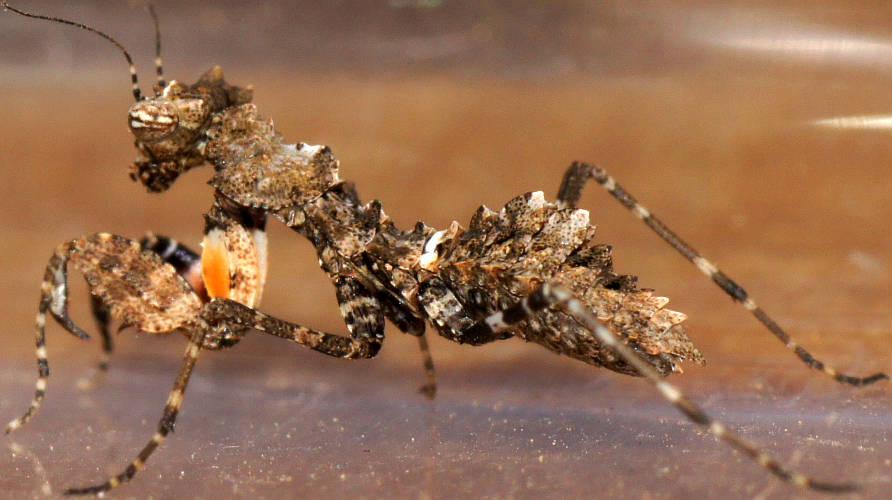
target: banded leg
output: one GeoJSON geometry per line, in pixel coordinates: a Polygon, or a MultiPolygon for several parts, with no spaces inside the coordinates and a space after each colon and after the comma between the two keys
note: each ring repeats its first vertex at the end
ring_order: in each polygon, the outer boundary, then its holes
{"type": "Polygon", "coordinates": [[[424,281],[419,288],[418,297],[419,302],[442,335],[455,342],[474,345],[481,345],[497,340],[508,338],[510,335],[504,334],[503,329],[494,330],[481,322],[475,322],[447,285],[437,276],[424,281]]]}
{"type": "Polygon", "coordinates": [[[46,268],[43,281],[41,285],[41,296],[35,321],[35,332],[36,356],[38,368],[38,376],[35,386],[35,394],[26,412],[21,416],[9,422],[5,429],[5,433],[10,433],[28,422],[38,410],[45,397],[49,371],[45,338],[45,326],[48,311],[70,332],[82,339],[89,338],[88,334],[75,325],[67,315],[67,278],[66,274],[67,254],[67,249],[62,246],[55,251],[46,268]]]}
{"type": "Polygon", "coordinates": [[[482,331],[490,330],[492,338],[499,332],[548,308],[560,308],[572,316],[596,336],[598,341],[612,350],[656,387],[664,398],[677,408],[690,420],[706,429],[712,434],[746,455],[778,477],[797,486],[826,492],[844,492],[856,489],[854,485],[815,481],[797,472],[787,469],[753,443],[743,439],[719,421],[711,417],[681,393],[679,389],[665,381],[649,362],[636,353],[605,326],[567,289],[545,283],[519,302],[476,323],[473,327],[482,331]]]}
{"type": "Polygon", "coordinates": [[[389,320],[401,331],[417,337],[422,358],[422,363],[425,374],[425,384],[419,387],[419,392],[432,400],[436,395],[437,386],[435,369],[429,345],[425,335],[425,322],[411,314],[397,303],[393,302],[388,294],[380,294],[378,298],[383,308],[385,317],[389,320]]]}
{"type": "Polygon", "coordinates": [[[136,473],[140,470],[151,455],[173,429],[175,425],[175,421],[183,401],[184,393],[202,345],[206,332],[205,328],[197,328],[192,334],[184,356],[182,365],[168,398],[156,431],[148,442],[133,461],[120,473],[101,484],[92,486],[68,489],[64,493],[68,495],[86,495],[97,494],[108,491],[133,478],[136,473]]]}
{"type": "Polygon", "coordinates": [[[558,193],[558,205],[564,208],[575,208],[586,180],[592,178],[666,242],[700,270],[735,301],[741,304],[747,310],[789,349],[793,351],[808,367],[822,372],[840,382],[856,386],[868,385],[881,380],[890,378],[884,373],[880,372],[864,377],[856,377],[841,373],[832,367],[817,359],[779,326],[749,295],[746,291],[670,229],[617,183],[600,167],[583,163],[574,162],[566,172],[558,193]]]}
{"type": "Polygon", "coordinates": [[[247,327],[300,344],[314,350],[330,356],[347,359],[373,358],[380,349],[383,339],[376,339],[362,335],[355,338],[323,332],[288,322],[262,313],[233,300],[218,297],[213,299],[207,304],[203,318],[210,324],[219,329],[247,327]]]}
{"type": "Polygon", "coordinates": [[[417,390],[429,399],[435,398],[437,390],[436,374],[430,349],[425,335],[423,334],[417,337],[422,358],[422,363],[425,374],[426,383],[417,390]]]}
{"type": "Polygon", "coordinates": [[[384,325],[385,317],[379,300],[362,285],[357,279],[347,276],[336,276],[333,282],[340,311],[352,339],[363,339],[377,351],[384,338],[384,325]]]}

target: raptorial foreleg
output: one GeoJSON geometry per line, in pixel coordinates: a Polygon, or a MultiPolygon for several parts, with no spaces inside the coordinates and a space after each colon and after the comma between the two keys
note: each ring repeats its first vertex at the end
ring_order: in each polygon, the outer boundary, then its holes
{"type": "Polygon", "coordinates": [[[98,298],[111,316],[126,326],[133,326],[147,333],[163,333],[190,326],[198,317],[201,301],[181,277],[155,253],[142,250],[139,243],[116,235],[101,233],[65,242],[56,249],[46,268],[41,289],[41,296],[35,323],[36,356],[38,367],[38,377],[35,387],[35,395],[25,414],[7,424],[6,433],[11,432],[25,423],[35,414],[45,396],[49,371],[45,341],[45,328],[47,313],[69,332],[83,339],[90,337],[70,319],[68,312],[68,264],[72,265],[85,276],[92,295],[98,298]]]}
{"type": "MultiPolygon", "coordinates": [[[[166,263],[172,265],[179,275],[185,279],[200,297],[206,297],[203,282],[201,278],[200,256],[188,247],[174,239],[149,232],[139,242],[141,248],[145,251],[155,252],[166,263]]],[[[110,327],[111,317],[107,307],[99,297],[91,294],[90,301],[91,311],[101,338],[102,350],[96,368],[76,381],[79,389],[88,390],[94,387],[102,376],[108,371],[110,359],[113,349],[113,340],[110,327]]]]}

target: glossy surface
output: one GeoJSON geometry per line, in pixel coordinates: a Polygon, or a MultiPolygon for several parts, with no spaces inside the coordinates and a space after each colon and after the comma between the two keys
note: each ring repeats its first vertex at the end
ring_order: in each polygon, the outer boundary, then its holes
{"type": "MultiPolygon", "coordinates": [[[[892,110],[888,8],[826,1],[816,6],[702,2],[699,6],[562,3],[556,7],[461,7],[448,2],[391,2],[373,9],[348,2],[289,13],[279,6],[233,8],[159,3],[169,76],[190,81],[216,62],[233,82],[255,84],[258,106],[289,140],[329,144],[341,160],[342,176],[357,183],[362,198],[379,198],[398,225],[465,223],[481,202],[495,208],[520,192],[542,189],[552,197],[568,162],[578,158],[601,163],[643,203],[747,288],[776,319],[821,359],[857,375],[892,369],[892,239],[889,235],[892,138],[876,117],[892,110]]],[[[202,353],[175,432],[132,483],[114,491],[112,497],[203,498],[275,497],[526,498],[580,497],[711,498],[808,496],[779,482],[685,420],[641,380],[617,376],[512,340],[476,349],[431,338],[441,390],[433,403],[414,392],[424,381],[415,341],[392,330],[379,358],[364,363],[334,360],[256,333],[228,352],[202,353]]],[[[210,196],[208,168],[187,173],[168,194],[150,196],[125,176],[135,154],[125,121],[130,96],[122,57],[85,33],[2,14],[0,18],[0,223],[2,230],[0,417],[15,418],[31,398],[34,376],[32,325],[43,268],[54,246],[73,236],[105,230],[137,238],[148,228],[197,245],[210,196]]],[[[614,245],[618,268],[672,299],[672,308],[688,313],[690,333],[709,363],[671,378],[694,400],[787,463],[818,478],[859,481],[863,498],[879,498],[892,487],[892,386],[849,389],[808,371],[752,319],[594,185],[582,198],[605,241],[614,245]]],[[[74,381],[94,364],[99,342],[81,343],[54,325],[47,328],[51,374],[46,404],[31,423],[8,438],[0,460],[0,492],[24,498],[103,480],[123,467],[152,434],[186,341],[122,332],[108,379],[95,391],[79,392],[74,381]]],[[[262,310],[311,326],[343,331],[333,294],[307,242],[272,223],[270,277],[262,310]]],[[[140,63],[150,62],[151,29],[143,12],[87,4],[54,12],[118,33],[140,63]]],[[[75,279],[75,318],[91,326],[80,280],[75,279]]],[[[140,65],[145,89],[152,78],[149,64],[140,65]]]]}

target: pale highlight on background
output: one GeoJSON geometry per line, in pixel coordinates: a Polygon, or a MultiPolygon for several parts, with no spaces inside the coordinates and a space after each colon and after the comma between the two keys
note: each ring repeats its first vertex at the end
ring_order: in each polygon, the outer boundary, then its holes
{"type": "MultiPolygon", "coordinates": [[[[401,229],[420,219],[442,230],[454,219],[466,224],[481,203],[496,208],[522,192],[541,190],[552,200],[564,171],[573,159],[600,163],[650,209],[741,284],[812,353],[842,370],[859,375],[892,370],[892,240],[889,236],[892,140],[885,132],[812,125],[817,120],[892,114],[892,73],[886,40],[892,29],[887,3],[774,1],[753,8],[751,2],[373,2],[350,0],[338,2],[156,2],[164,38],[166,77],[191,83],[215,63],[233,84],[254,84],[258,108],[289,141],[330,145],[364,201],[377,198],[401,229]]],[[[643,380],[608,373],[511,339],[476,349],[430,338],[440,386],[433,403],[415,392],[425,381],[416,341],[390,327],[380,356],[365,363],[331,359],[257,332],[231,350],[201,354],[175,430],[138,476],[111,496],[170,498],[621,498],[786,498],[800,494],[689,423],[643,380]]],[[[0,422],[17,417],[34,395],[33,325],[42,274],[53,247],[77,235],[108,231],[138,239],[149,228],[197,248],[211,198],[209,166],[188,171],[165,195],[149,195],[126,175],[136,153],[124,120],[132,100],[124,59],[105,43],[76,30],[0,14],[0,229],[0,318],[0,422]]],[[[690,336],[709,360],[704,368],[689,366],[669,379],[699,404],[790,465],[819,479],[859,481],[861,498],[883,498],[892,486],[892,389],[887,382],[861,391],[841,386],[804,366],[749,316],[594,185],[579,201],[597,227],[597,239],[614,247],[617,272],[633,274],[686,315],[690,336]]],[[[29,452],[0,454],[0,487],[8,497],[41,497],[48,480],[54,492],[103,480],[124,466],[152,434],[180,362],[185,339],[121,333],[107,379],[90,393],[73,386],[99,359],[98,338],[83,343],[48,323],[47,348],[52,371],[42,412],[10,439],[29,452]]],[[[262,311],[330,332],[345,332],[330,282],[318,269],[311,245],[271,220],[269,280],[262,311]]],[[[147,13],[124,2],[23,2],[19,5],[92,24],[121,39],[138,63],[144,91],[152,80],[153,33],[147,13]]],[[[72,275],[73,317],[93,334],[81,279],[72,275]]]]}

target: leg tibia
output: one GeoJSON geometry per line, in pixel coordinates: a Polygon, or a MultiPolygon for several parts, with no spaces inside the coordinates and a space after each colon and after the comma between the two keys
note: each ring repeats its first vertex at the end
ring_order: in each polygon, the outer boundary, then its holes
{"type": "Polygon", "coordinates": [[[377,298],[383,309],[385,317],[399,329],[403,332],[418,337],[419,344],[425,376],[425,384],[419,388],[419,392],[431,399],[435,398],[437,386],[435,369],[430,349],[425,334],[425,321],[415,316],[411,311],[392,300],[387,294],[382,293],[377,298]]]}
{"type": "Polygon", "coordinates": [[[113,350],[113,340],[110,329],[110,325],[111,317],[108,309],[99,298],[91,294],[90,299],[91,312],[101,337],[101,346],[102,350],[96,367],[77,380],[77,387],[82,390],[90,390],[97,386],[101,380],[108,371],[111,354],[113,350]]]}
{"type": "Polygon", "coordinates": [[[150,456],[174,428],[176,417],[182,404],[185,390],[199,353],[206,332],[199,327],[193,333],[185,353],[181,368],[172,388],[155,433],[133,461],[119,474],[110,478],[104,483],[88,487],[67,489],[65,495],[75,495],[98,494],[110,490],[131,479],[143,467],[150,456]]]}
{"type": "Polygon", "coordinates": [[[297,343],[319,352],[336,357],[349,359],[370,358],[376,355],[380,349],[381,341],[376,342],[365,336],[350,337],[323,332],[291,323],[262,313],[233,300],[221,298],[214,298],[207,304],[201,314],[203,319],[214,328],[226,327],[234,329],[247,327],[297,343]]]}
{"type": "Polygon", "coordinates": [[[28,422],[38,410],[45,396],[49,372],[48,362],[45,341],[45,329],[47,311],[67,330],[80,338],[85,339],[90,337],[71,321],[67,313],[68,294],[67,281],[67,263],[70,250],[76,242],[72,241],[64,244],[57,248],[46,267],[43,281],[41,285],[41,296],[35,322],[35,350],[38,368],[38,376],[35,386],[35,395],[25,413],[20,417],[9,422],[5,429],[5,433],[10,433],[28,422]]]}
{"type": "Polygon", "coordinates": [[[876,373],[866,377],[856,377],[841,373],[817,359],[802,347],[750,298],[746,290],[735,282],[670,229],[613,179],[603,168],[593,165],[574,162],[566,172],[558,194],[558,203],[565,207],[575,207],[586,180],[590,178],[602,186],[612,196],[655,232],[662,239],[693,264],[736,302],[740,304],[747,310],[789,349],[793,350],[798,357],[809,367],[820,371],[832,377],[837,381],[857,386],[867,385],[889,377],[884,373],[876,373]]]}
{"type": "Polygon", "coordinates": [[[715,420],[682,394],[676,387],[663,380],[661,376],[652,365],[623,342],[589,311],[583,302],[574,297],[570,291],[562,287],[545,283],[512,307],[491,316],[482,322],[490,329],[496,332],[547,308],[554,307],[560,308],[575,318],[597,338],[598,342],[612,350],[656,387],[664,398],[677,408],[693,422],[705,428],[714,435],[748,456],[775,475],[798,486],[822,491],[851,491],[854,485],[816,482],[799,473],[785,469],[776,460],[753,444],[740,438],[719,421],[715,420]]]}

